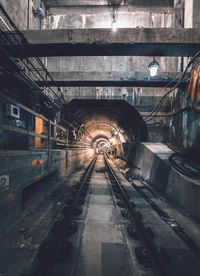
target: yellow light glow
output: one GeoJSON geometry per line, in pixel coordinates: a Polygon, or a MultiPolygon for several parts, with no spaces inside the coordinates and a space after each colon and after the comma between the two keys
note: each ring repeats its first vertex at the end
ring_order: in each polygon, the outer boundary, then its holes
{"type": "Polygon", "coordinates": [[[115,145],[116,145],[116,139],[113,137],[109,139],[110,144],[115,145]]]}

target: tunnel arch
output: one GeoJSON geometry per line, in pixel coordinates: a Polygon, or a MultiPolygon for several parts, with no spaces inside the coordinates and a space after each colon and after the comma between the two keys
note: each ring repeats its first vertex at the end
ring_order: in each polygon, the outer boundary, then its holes
{"type": "MultiPolygon", "coordinates": [[[[72,122],[74,121],[78,122],[79,125],[83,125],[84,127],[90,135],[90,143],[92,148],[94,144],[94,141],[101,137],[107,139],[111,147],[116,147],[117,152],[122,152],[130,146],[134,147],[138,142],[143,141],[147,141],[148,137],[147,127],[144,121],[138,111],[132,106],[124,100],[73,100],[65,106],[64,112],[64,116],[67,120],[72,122]]],[[[83,134],[82,139],[87,139],[86,135],[83,134]]]]}

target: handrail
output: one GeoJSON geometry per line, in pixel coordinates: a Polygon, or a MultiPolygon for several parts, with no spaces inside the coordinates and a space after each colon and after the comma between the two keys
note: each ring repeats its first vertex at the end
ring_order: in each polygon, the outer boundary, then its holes
{"type": "MultiPolygon", "coordinates": [[[[1,93],[0,96],[0,97],[9,102],[13,104],[27,112],[47,122],[50,120],[48,119],[44,116],[34,111],[20,103],[19,103],[8,96],[5,96],[7,95],[1,93]]],[[[53,125],[59,128],[64,131],[67,131],[67,129],[61,126],[56,124],[55,122],[51,121],[51,125],[53,125]]]]}

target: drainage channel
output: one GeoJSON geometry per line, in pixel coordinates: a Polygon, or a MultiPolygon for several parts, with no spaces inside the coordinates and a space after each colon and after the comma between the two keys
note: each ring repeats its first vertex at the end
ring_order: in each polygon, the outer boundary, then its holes
{"type": "Polygon", "coordinates": [[[181,228],[176,221],[163,210],[157,206],[155,202],[151,200],[145,192],[132,181],[128,177],[127,182],[122,176],[123,174],[114,168],[109,160],[105,156],[105,161],[109,170],[109,175],[112,183],[112,188],[115,196],[119,202],[118,206],[124,208],[121,214],[130,218],[132,224],[127,228],[127,232],[132,236],[134,240],[140,240],[141,246],[135,248],[135,254],[139,262],[144,265],[148,265],[148,261],[152,266],[153,270],[156,275],[199,275],[200,268],[199,257],[199,248],[193,239],[185,233],[184,229],[181,228]]]}
{"type": "Polygon", "coordinates": [[[159,216],[174,232],[178,237],[182,239],[182,240],[199,259],[200,257],[200,248],[192,237],[189,236],[179,224],[176,220],[165,211],[160,208],[144,191],[145,190],[146,190],[151,193],[154,197],[158,198],[156,193],[146,184],[142,181],[141,183],[144,184],[145,189],[143,190],[139,187],[136,184],[133,179],[127,176],[126,173],[120,170],[120,172],[127,180],[133,187],[144,199],[159,216]]]}
{"type": "Polygon", "coordinates": [[[174,218],[170,217],[166,212],[159,207],[158,207],[156,203],[149,198],[142,190],[137,187],[137,186],[132,179],[130,182],[137,192],[141,194],[144,199],[148,202],[151,207],[159,216],[166,224],[170,226],[170,227],[194,253],[196,256],[200,258],[200,249],[194,240],[189,236],[185,233],[184,229],[180,226],[179,225],[174,218]]]}
{"type": "MultiPolygon", "coordinates": [[[[145,200],[151,207],[167,225],[170,226],[170,227],[178,237],[182,239],[182,240],[191,250],[196,256],[200,258],[200,248],[196,243],[184,230],[173,217],[169,216],[168,213],[161,209],[148,195],[135,184],[134,180],[130,179],[125,173],[121,172],[123,175],[129,182],[133,187],[145,200]]],[[[150,189],[146,186],[145,187],[146,189],[156,197],[158,196],[150,189]]]]}
{"type": "Polygon", "coordinates": [[[76,184],[70,196],[66,198],[65,206],[62,209],[60,213],[51,228],[47,238],[43,241],[38,250],[36,256],[32,265],[28,272],[24,272],[23,276],[24,275],[31,276],[40,276],[47,275],[49,276],[53,274],[53,270],[56,264],[64,262],[70,255],[72,250],[72,243],[67,239],[78,230],[78,225],[74,221],[74,216],[77,216],[82,213],[82,209],[81,205],[83,205],[89,188],[90,180],[92,176],[95,164],[98,156],[96,155],[90,164],[81,177],[80,182],[76,184]]]}
{"type": "Polygon", "coordinates": [[[155,275],[161,276],[160,275],[164,276],[175,275],[173,269],[169,265],[168,261],[165,255],[157,246],[154,242],[152,236],[152,232],[147,228],[145,226],[140,217],[140,213],[135,210],[135,204],[131,200],[125,189],[118,179],[108,159],[104,155],[106,165],[107,165],[109,177],[111,182],[113,191],[116,197],[117,198],[122,199],[118,205],[125,208],[125,212],[129,213],[129,218],[131,222],[131,226],[130,226],[133,230],[129,229],[133,235],[137,233],[141,246],[135,248],[135,253],[137,257],[139,262],[143,263],[147,266],[152,266],[155,275]]]}

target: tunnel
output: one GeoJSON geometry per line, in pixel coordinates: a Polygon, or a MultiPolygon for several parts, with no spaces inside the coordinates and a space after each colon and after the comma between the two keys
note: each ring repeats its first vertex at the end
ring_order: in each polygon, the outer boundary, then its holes
{"type": "Polygon", "coordinates": [[[67,116],[67,120],[73,121],[74,119],[83,129],[79,139],[83,141],[87,140],[90,141],[90,147],[96,151],[100,150],[103,146],[107,151],[112,152],[117,150],[119,157],[129,159],[128,155],[134,154],[134,150],[136,149],[138,143],[142,141],[147,141],[148,137],[148,132],[144,121],[138,112],[128,102],[121,100],[72,100],[65,108],[63,111],[63,117],[67,116]]]}
{"type": "Polygon", "coordinates": [[[189,276],[199,276],[200,272],[200,118],[200,1],[196,0],[34,0],[0,0],[0,249],[0,276],[189,276]]]}

